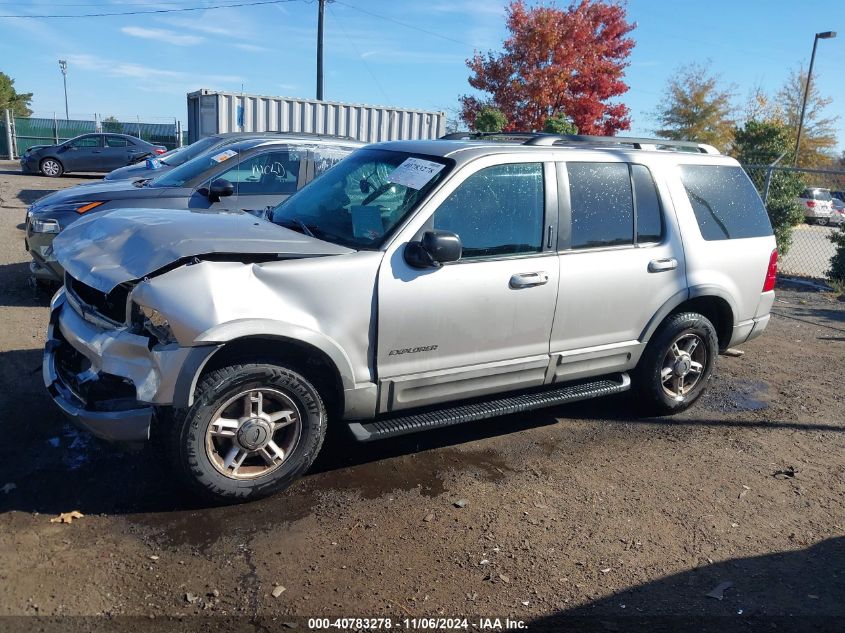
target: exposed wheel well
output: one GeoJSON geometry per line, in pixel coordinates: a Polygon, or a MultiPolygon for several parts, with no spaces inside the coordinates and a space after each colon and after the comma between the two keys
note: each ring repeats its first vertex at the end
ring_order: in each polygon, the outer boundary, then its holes
{"type": "Polygon", "coordinates": [[[237,363],[262,361],[277,362],[301,374],[317,388],[327,407],[330,419],[341,416],[344,409],[344,399],[342,382],[339,372],[328,356],[316,347],[291,339],[276,337],[247,337],[226,343],[221,349],[214,353],[203,368],[196,382],[199,383],[203,376],[216,369],[237,363]]]}
{"type": "Polygon", "coordinates": [[[713,323],[716,330],[720,351],[727,349],[732,336],[734,320],[733,313],[727,301],[717,296],[703,296],[690,299],[677,306],[667,318],[675,314],[683,312],[695,312],[704,316],[713,323]]]}

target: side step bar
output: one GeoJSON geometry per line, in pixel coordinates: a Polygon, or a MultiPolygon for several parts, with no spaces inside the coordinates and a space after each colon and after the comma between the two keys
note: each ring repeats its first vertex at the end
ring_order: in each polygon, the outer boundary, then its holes
{"type": "Polygon", "coordinates": [[[380,419],[368,422],[349,422],[349,429],[358,441],[366,442],[473,421],[518,413],[603,396],[624,392],[630,389],[631,381],[627,373],[623,373],[614,378],[605,378],[588,382],[558,386],[535,392],[418,413],[380,419]]]}

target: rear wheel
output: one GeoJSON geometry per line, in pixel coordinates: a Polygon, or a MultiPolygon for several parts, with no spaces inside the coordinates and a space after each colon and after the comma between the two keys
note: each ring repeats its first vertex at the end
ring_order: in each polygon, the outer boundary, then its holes
{"type": "Polygon", "coordinates": [[[824,226],[828,225],[829,221],[828,218],[823,217],[819,217],[815,219],[815,223],[820,226],[824,226]]]}
{"type": "Polygon", "coordinates": [[[718,341],[714,326],[707,318],[698,313],[686,312],[670,316],[658,329],[649,343],[634,372],[635,384],[640,402],[647,411],[661,415],[677,413],[689,408],[702,395],[711,376],[718,351],[718,341]]]}
{"type": "Polygon", "coordinates": [[[174,416],[170,445],[174,466],[185,483],[203,496],[214,501],[235,502],[265,497],[286,488],[311,466],[323,442],[326,428],[326,409],[315,387],[301,375],[289,369],[271,364],[251,363],[231,366],[213,371],[203,378],[197,388],[195,403],[188,411],[174,416]]]}
{"type": "Polygon", "coordinates": [[[42,174],[49,177],[57,177],[61,176],[64,170],[62,165],[58,160],[51,158],[45,158],[40,163],[39,167],[42,174]]]}

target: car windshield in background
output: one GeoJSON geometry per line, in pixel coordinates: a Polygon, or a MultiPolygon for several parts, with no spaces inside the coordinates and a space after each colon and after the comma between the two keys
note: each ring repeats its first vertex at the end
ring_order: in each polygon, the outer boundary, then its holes
{"type": "Polygon", "coordinates": [[[239,151],[221,148],[206,155],[200,155],[164,174],[153,179],[147,186],[154,187],[181,187],[210,168],[225,161],[233,161],[233,165],[237,162],[239,151]]]}
{"type": "Polygon", "coordinates": [[[179,166],[202,154],[220,142],[219,137],[207,137],[197,141],[175,153],[166,157],[164,161],[167,165],[174,166],[179,166]]]}
{"type": "Polygon", "coordinates": [[[352,154],[272,211],[269,218],[275,223],[308,234],[323,240],[361,249],[376,249],[425,195],[445,177],[451,162],[439,157],[413,155],[408,153],[364,148],[352,154]]]}

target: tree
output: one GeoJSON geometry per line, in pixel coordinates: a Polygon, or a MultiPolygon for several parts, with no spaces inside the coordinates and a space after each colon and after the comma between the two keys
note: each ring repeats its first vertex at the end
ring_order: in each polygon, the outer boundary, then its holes
{"type": "Polygon", "coordinates": [[[690,140],[710,144],[722,151],[726,151],[732,141],[735,122],[731,117],[733,111],[732,100],[734,94],[732,88],[720,88],[718,77],[709,73],[708,69],[700,64],[694,63],[680,67],[668,81],[663,99],[656,112],[656,117],[661,127],[656,133],[660,137],[676,140],[690,140]]]}
{"type": "Polygon", "coordinates": [[[504,129],[508,122],[504,114],[497,108],[490,106],[484,106],[475,118],[474,130],[480,132],[486,132],[491,133],[500,132],[504,129]]]}
{"type": "Polygon", "coordinates": [[[123,133],[123,124],[119,122],[115,116],[112,115],[102,120],[102,129],[104,132],[117,133],[123,133]]]}
{"type": "Polygon", "coordinates": [[[554,7],[538,6],[528,9],[523,0],[516,0],[507,7],[507,28],[510,34],[500,52],[477,53],[466,63],[471,72],[469,82],[472,87],[489,95],[486,99],[466,95],[462,97],[462,117],[471,128],[484,106],[497,107],[508,120],[507,131],[533,131],[542,129],[547,119],[561,113],[567,113],[583,133],[610,135],[630,127],[629,109],[623,104],[609,101],[629,90],[622,78],[634,41],[626,35],[636,26],[626,21],[625,7],[602,0],[579,0],[564,10],[554,7]]]}
{"type": "MultiPolygon", "coordinates": [[[[736,129],[734,136],[733,154],[742,165],[770,165],[792,153],[793,138],[789,129],[783,122],[750,120],[741,128],[736,129]]],[[[793,227],[803,222],[804,218],[802,207],[795,200],[806,185],[802,173],[773,170],[769,184],[766,206],[775,235],[780,255],[785,254],[790,248],[793,227]]],[[[765,194],[766,170],[747,168],[761,195],[765,194]]]]}
{"type": "Polygon", "coordinates": [[[559,113],[547,119],[543,127],[543,131],[548,133],[568,135],[575,135],[579,133],[578,128],[572,121],[572,120],[563,113],[559,113]]]}
{"type": "Polygon", "coordinates": [[[28,117],[32,115],[32,111],[30,107],[33,96],[33,93],[18,93],[14,87],[14,80],[4,73],[0,71],[0,111],[7,109],[11,109],[14,116],[23,117],[28,117]]]}
{"type": "Polygon", "coordinates": [[[829,279],[840,286],[840,291],[845,291],[845,224],[841,224],[829,237],[830,241],[834,244],[836,250],[831,260],[831,267],[826,273],[829,279]]]}
{"type": "MultiPolygon", "coordinates": [[[[801,145],[796,164],[802,167],[815,167],[827,165],[834,159],[830,151],[837,145],[836,124],[838,117],[826,115],[825,110],[832,101],[830,97],[822,97],[818,89],[818,76],[815,76],[810,85],[803,125],[801,145]]],[[[792,145],[794,149],[807,75],[803,68],[799,67],[791,72],[783,86],[776,96],[776,102],[781,111],[792,136],[792,145]]]]}

